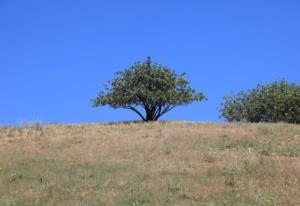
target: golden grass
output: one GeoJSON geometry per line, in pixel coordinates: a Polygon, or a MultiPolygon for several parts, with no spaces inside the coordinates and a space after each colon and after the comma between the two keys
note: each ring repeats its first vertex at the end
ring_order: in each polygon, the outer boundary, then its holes
{"type": "Polygon", "coordinates": [[[133,206],[152,205],[209,205],[213,206],[224,205],[300,205],[300,126],[288,124],[229,124],[178,122],[156,122],[150,123],[83,124],[79,125],[34,125],[14,128],[9,126],[0,128],[0,206],[13,205],[129,205],[133,206]]]}

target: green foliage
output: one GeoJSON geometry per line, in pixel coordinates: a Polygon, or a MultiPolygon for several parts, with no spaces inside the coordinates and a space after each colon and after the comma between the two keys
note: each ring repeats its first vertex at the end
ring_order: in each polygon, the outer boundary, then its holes
{"type": "Polygon", "coordinates": [[[220,110],[222,116],[229,121],[236,121],[259,122],[277,122],[300,123],[300,84],[290,84],[282,79],[281,81],[277,81],[270,84],[263,85],[259,85],[255,88],[246,92],[241,92],[235,95],[224,97],[224,101],[220,110]]]}
{"type": "Polygon", "coordinates": [[[157,63],[152,63],[152,62],[149,56],[145,62],[137,62],[128,69],[116,73],[117,77],[105,85],[104,91],[101,91],[98,96],[93,102],[93,107],[109,105],[114,108],[119,108],[130,109],[136,113],[145,121],[154,121],[159,119],[163,115],[168,112],[176,106],[189,104],[194,101],[200,101],[206,98],[202,93],[196,93],[194,89],[189,86],[189,81],[185,78],[185,74],[181,74],[179,75],[169,68],[157,63]],[[145,111],[145,116],[137,109],[142,107],[145,111]]]}

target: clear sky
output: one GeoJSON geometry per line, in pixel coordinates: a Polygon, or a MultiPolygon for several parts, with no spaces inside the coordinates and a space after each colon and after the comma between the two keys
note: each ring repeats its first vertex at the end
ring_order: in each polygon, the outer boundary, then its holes
{"type": "Polygon", "coordinates": [[[300,82],[300,0],[209,0],[204,1],[194,0],[187,1],[175,0],[61,0],[0,0],[0,124],[17,124],[36,121],[45,122],[69,123],[117,121],[138,119],[137,115],[123,109],[116,110],[106,107],[96,109],[91,107],[91,99],[95,97],[106,81],[112,79],[115,72],[126,68],[136,61],[151,56],[154,61],[164,64],[180,72],[185,72],[193,87],[207,95],[208,101],[176,108],[161,119],[204,121],[220,121],[218,108],[224,95],[254,87],[257,83],[267,83],[275,80],[284,79],[291,82],[300,82]]]}

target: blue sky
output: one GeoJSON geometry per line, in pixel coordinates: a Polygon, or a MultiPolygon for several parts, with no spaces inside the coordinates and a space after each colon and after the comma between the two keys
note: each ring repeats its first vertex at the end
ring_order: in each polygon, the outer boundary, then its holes
{"type": "Polygon", "coordinates": [[[17,124],[36,121],[65,123],[102,122],[138,119],[137,115],[123,109],[116,110],[106,107],[96,109],[91,107],[91,99],[95,97],[106,81],[112,79],[115,72],[126,68],[136,61],[151,56],[154,61],[164,64],[180,72],[186,72],[192,86],[206,94],[208,101],[176,108],[161,119],[168,120],[220,121],[217,108],[220,104],[222,96],[253,87],[257,84],[282,79],[292,82],[300,82],[300,0],[250,0],[246,1],[234,0],[186,1],[162,0],[93,0],[80,1],[72,0],[0,0],[0,124],[17,124]]]}

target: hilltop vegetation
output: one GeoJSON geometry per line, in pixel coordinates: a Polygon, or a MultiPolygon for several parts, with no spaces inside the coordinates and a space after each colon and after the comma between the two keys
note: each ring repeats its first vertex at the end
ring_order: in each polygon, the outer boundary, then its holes
{"type": "MultiPolygon", "coordinates": [[[[190,84],[184,73],[178,74],[172,69],[161,64],[154,63],[149,56],[145,62],[135,62],[130,68],[117,72],[115,78],[105,84],[103,89],[93,101],[92,105],[95,107],[109,106],[115,109],[121,108],[133,111],[144,121],[156,121],[165,114],[178,106],[187,105],[197,101],[207,100],[207,97],[201,92],[196,92],[190,84]]],[[[284,80],[281,80],[266,84],[259,84],[254,88],[247,91],[243,91],[223,97],[223,101],[219,110],[221,117],[230,122],[264,122],[273,123],[282,122],[300,124],[300,83],[290,83],[284,80]]]]}
{"type": "Polygon", "coordinates": [[[117,77],[110,82],[104,85],[104,90],[101,91],[98,96],[93,102],[93,106],[95,107],[108,105],[115,109],[121,108],[130,110],[134,112],[144,121],[157,121],[162,116],[176,107],[182,105],[187,105],[195,101],[201,101],[206,99],[203,93],[198,93],[190,86],[190,82],[186,79],[185,74],[178,74],[170,68],[157,63],[153,63],[149,56],[145,62],[136,62],[129,68],[116,73],[117,77]],[[142,111],[142,110],[144,110],[144,115],[142,111]]]}
{"type": "Polygon", "coordinates": [[[126,205],[130,206],[155,205],[204,205],[231,205],[259,205],[263,206],[282,205],[300,205],[300,126],[291,124],[250,124],[234,123],[228,124],[177,122],[155,122],[147,123],[92,124],[78,125],[36,125],[16,128],[7,126],[0,128],[0,206],[27,205],[73,205],[126,205]]]}
{"type": "Polygon", "coordinates": [[[221,114],[226,120],[231,121],[263,122],[275,122],[300,123],[300,84],[290,83],[284,80],[280,80],[269,84],[262,85],[258,85],[253,89],[249,90],[245,92],[241,92],[236,95],[232,95],[224,97],[224,101],[221,109],[220,110],[221,114]]]}

